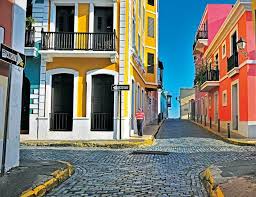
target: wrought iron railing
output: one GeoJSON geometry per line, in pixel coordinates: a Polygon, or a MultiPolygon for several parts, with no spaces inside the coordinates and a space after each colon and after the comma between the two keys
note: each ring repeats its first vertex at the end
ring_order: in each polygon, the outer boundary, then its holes
{"type": "Polygon", "coordinates": [[[198,31],[197,34],[196,38],[197,40],[200,39],[208,39],[208,31],[198,31]]]}
{"type": "Polygon", "coordinates": [[[227,59],[227,63],[228,67],[227,70],[229,71],[233,69],[234,68],[239,66],[238,63],[238,52],[234,52],[236,53],[233,53],[233,55],[227,59]]]}
{"type": "Polygon", "coordinates": [[[25,31],[25,47],[34,47],[35,41],[35,29],[34,27],[31,29],[29,29],[25,31]]]}
{"type": "Polygon", "coordinates": [[[94,131],[113,131],[113,113],[92,113],[91,116],[91,130],[94,131]]]}
{"type": "Polygon", "coordinates": [[[212,68],[202,71],[201,71],[197,74],[195,78],[194,83],[195,87],[197,85],[202,85],[204,82],[209,81],[219,81],[219,70],[217,66],[216,69],[212,69],[212,68]]]}
{"type": "Polygon", "coordinates": [[[50,130],[53,131],[72,131],[73,119],[73,115],[70,113],[51,113],[50,116],[50,130]]]}
{"type": "Polygon", "coordinates": [[[208,39],[208,31],[198,31],[196,37],[196,39],[193,45],[193,51],[195,48],[196,44],[199,39],[208,39]]]}
{"type": "Polygon", "coordinates": [[[42,30],[42,50],[83,50],[104,51],[115,51],[116,49],[116,36],[115,32],[111,33],[93,33],[71,32],[43,32],[42,30]]]}

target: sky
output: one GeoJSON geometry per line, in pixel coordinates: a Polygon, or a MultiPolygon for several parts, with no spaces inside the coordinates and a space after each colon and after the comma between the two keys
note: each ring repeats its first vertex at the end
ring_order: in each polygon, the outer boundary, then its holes
{"type": "Polygon", "coordinates": [[[160,0],[159,21],[159,58],[164,64],[164,86],[167,91],[172,95],[172,101],[171,118],[179,118],[179,104],[176,100],[176,97],[178,97],[180,88],[185,88],[193,86],[194,74],[194,68],[192,52],[192,46],[194,42],[195,34],[207,4],[234,4],[236,0],[168,0],[160,0]]]}

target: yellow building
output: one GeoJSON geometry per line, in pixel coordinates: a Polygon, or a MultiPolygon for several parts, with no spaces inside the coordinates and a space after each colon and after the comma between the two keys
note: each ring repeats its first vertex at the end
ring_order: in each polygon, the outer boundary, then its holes
{"type": "Polygon", "coordinates": [[[33,8],[37,14],[38,20],[42,19],[42,24],[35,28],[41,32],[41,36],[38,31],[36,35],[40,37],[41,43],[41,61],[39,103],[39,114],[37,125],[31,126],[38,129],[21,138],[24,139],[59,140],[120,139],[119,125],[119,101],[118,92],[110,90],[113,84],[130,85],[130,90],[122,93],[122,139],[127,139],[136,133],[134,117],[139,107],[145,110],[147,124],[157,119],[157,103],[158,73],[158,0],[49,0],[42,2],[33,4],[33,8]]]}

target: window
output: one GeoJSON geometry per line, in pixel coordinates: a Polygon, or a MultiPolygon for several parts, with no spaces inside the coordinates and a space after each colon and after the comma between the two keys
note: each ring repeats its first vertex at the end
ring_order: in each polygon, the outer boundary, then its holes
{"type": "Polygon", "coordinates": [[[148,53],[148,62],[147,71],[148,73],[152,73],[153,75],[154,71],[154,54],[150,53],[148,53]]]}
{"type": "Polygon", "coordinates": [[[136,42],[135,35],[136,37],[135,30],[136,26],[135,23],[135,19],[133,19],[132,28],[132,45],[133,49],[136,49],[136,42]]]}
{"type": "Polygon", "coordinates": [[[217,68],[219,65],[219,55],[218,52],[215,56],[215,64],[217,68]]]}
{"type": "Polygon", "coordinates": [[[148,0],[148,4],[152,6],[154,6],[154,0],[148,0]]]}
{"type": "Polygon", "coordinates": [[[142,103],[141,107],[144,111],[144,90],[142,90],[142,103]]]}
{"type": "Polygon", "coordinates": [[[222,106],[227,106],[227,90],[224,90],[222,93],[222,106]]]}
{"type": "Polygon", "coordinates": [[[236,45],[237,41],[237,36],[238,38],[237,33],[237,31],[236,31],[232,34],[231,39],[231,55],[238,53],[237,52],[237,43],[236,45]]]}
{"type": "Polygon", "coordinates": [[[150,17],[148,17],[148,37],[150,37],[154,38],[154,18],[150,17]]]}
{"type": "Polygon", "coordinates": [[[140,91],[140,87],[138,85],[138,90],[137,94],[138,92],[137,99],[137,111],[140,107],[140,96],[141,92],[140,91]]]}
{"type": "Polygon", "coordinates": [[[226,43],[223,43],[222,48],[222,58],[225,58],[226,56],[226,43]]]}

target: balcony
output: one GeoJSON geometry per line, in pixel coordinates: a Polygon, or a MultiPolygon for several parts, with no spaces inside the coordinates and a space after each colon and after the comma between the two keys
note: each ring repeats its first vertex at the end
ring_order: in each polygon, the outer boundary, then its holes
{"type": "Polygon", "coordinates": [[[231,77],[239,73],[239,69],[238,56],[238,52],[235,52],[234,54],[227,59],[227,69],[229,77],[231,77]]]}
{"type": "Polygon", "coordinates": [[[210,70],[205,71],[202,78],[200,89],[200,91],[204,92],[208,92],[217,87],[219,87],[219,71],[217,67],[215,70],[210,69],[210,70]]]}
{"type": "Polygon", "coordinates": [[[26,29],[25,34],[25,55],[28,56],[34,56],[35,58],[36,54],[35,41],[35,29],[34,27],[31,29],[26,29]]]}
{"type": "Polygon", "coordinates": [[[113,54],[115,59],[117,54],[116,49],[116,32],[110,33],[102,33],[72,32],[42,32],[41,35],[42,46],[41,47],[41,53],[53,57],[92,57],[105,58],[110,57],[112,62],[113,54]]]}
{"type": "Polygon", "coordinates": [[[198,31],[196,37],[196,39],[193,46],[194,55],[201,53],[205,52],[204,51],[204,49],[208,44],[208,31],[198,31]]]}

